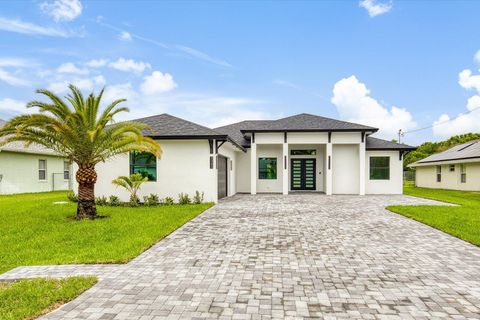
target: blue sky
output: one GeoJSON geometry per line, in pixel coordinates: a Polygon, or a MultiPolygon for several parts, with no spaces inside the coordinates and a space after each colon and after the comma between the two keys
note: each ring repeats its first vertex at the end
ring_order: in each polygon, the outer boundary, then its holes
{"type": "Polygon", "coordinates": [[[216,126],[247,119],[275,118],[305,112],[377,126],[381,129],[378,136],[390,139],[395,138],[398,129],[409,131],[437,124],[432,128],[405,135],[404,141],[415,144],[428,140],[437,140],[455,134],[480,130],[480,65],[478,16],[480,1],[363,1],[273,2],[191,2],[40,0],[3,3],[0,13],[0,118],[6,119],[25,111],[25,102],[36,98],[35,88],[48,88],[62,95],[66,93],[66,84],[72,82],[87,92],[106,86],[106,100],[125,96],[131,112],[121,118],[133,118],[166,112],[209,126],[216,126]]]}

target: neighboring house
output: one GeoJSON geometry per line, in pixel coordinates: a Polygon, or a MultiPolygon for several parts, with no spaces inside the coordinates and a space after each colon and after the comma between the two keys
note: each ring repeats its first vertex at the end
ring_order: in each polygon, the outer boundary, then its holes
{"type": "MultiPolygon", "coordinates": [[[[70,179],[71,173],[69,162],[63,158],[58,156],[51,150],[39,145],[33,144],[26,147],[23,142],[13,142],[0,147],[0,194],[6,194],[32,192],[37,192],[70,189],[70,179]]],[[[5,121],[0,120],[0,128],[4,125],[5,121]]]]}
{"type": "Polygon", "coordinates": [[[276,120],[245,121],[212,129],[166,114],[134,120],[149,125],[152,129],[144,132],[158,141],[164,151],[159,160],[150,155],[135,153],[119,156],[97,165],[97,175],[96,194],[107,196],[114,194],[127,201],[128,195],[125,191],[112,185],[111,181],[121,175],[128,175],[135,172],[143,172],[151,181],[142,186],[141,196],[154,193],[162,197],[170,196],[176,199],[179,193],[193,195],[196,190],[205,193],[205,200],[215,202],[221,198],[239,193],[270,193],[319,192],[327,194],[402,194],[403,154],[415,148],[408,146],[370,137],[378,128],[307,114],[301,114],[276,120]]]}
{"type": "Polygon", "coordinates": [[[443,152],[432,155],[426,158],[411,164],[408,166],[415,169],[415,178],[416,186],[430,188],[480,191],[480,140],[475,140],[451,148],[443,152]]]}

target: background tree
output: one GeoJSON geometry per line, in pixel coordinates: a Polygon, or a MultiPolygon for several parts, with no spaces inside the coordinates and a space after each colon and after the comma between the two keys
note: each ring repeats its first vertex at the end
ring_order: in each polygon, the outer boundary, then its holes
{"type": "Polygon", "coordinates": [[[148,181],[148,177],[146,175],[145,177],[140,173],[130,174],[130,177],[124,176],[120,176],[112,181],[112,183],[118,186],[125,188],[130,194],[130,205],[136,205],[140,202],[137,194],[142,184],[148,181]]]}
{"type": "Polygon", "coordinates": [[[23,141],[27,145],[34,143],[45,146],[78,165],[76,176],[78,187],[77,219],[95,218],[96,214],[94,188],[97,178],[95,168],[96,164],[114,156],[135,150],[143,152],[148,152],[160,157],[161,149],[158,143],[148,137],[143,136],[142,131],[148,126],[134,122],[125,122],[113,123],[114,116],[121,112],[128,112],[127,108],[117,106],[127,100],[121,99],[113,101],[102,109],[100,105],[104,89],[96,97],[93,92],[85,98],[79,89],[69,84],[70,93],[65,97],[65,101],[50,91],[41,89],[36,91],[51,100],[48,102],[32,101],[27,104],[27,108],[38,107],[39,113],[16,116],[5,124],[0,130],[0,137],[4,137],[0,145],[15,141],[23,141]]]}

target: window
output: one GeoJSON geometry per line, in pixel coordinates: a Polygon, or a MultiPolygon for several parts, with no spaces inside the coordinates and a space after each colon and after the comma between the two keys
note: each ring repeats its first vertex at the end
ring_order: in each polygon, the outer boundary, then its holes
{"type": "Polygon", "coordinates": [[[441,166],[436,166],[436,178],[437,182],[441,182],[441,166]]]}
{"type": "Polygon", "coordinates": [[[453,164],[449,166],[449,168],[450,172],[454,172],[455,170],[455,164],[454,166],[453,164]]]}
{"type": "Polygon", "coordinates": [[[460,166],[461,174],[461,183],[466,183],[466,166],[465,164],[461,164],[460,166]]]}
{"type": "Polygon", "coordinates": [[[259,179],[269,179],[267,180],[277,179],[277,158],[259,158],[259,179]]]}
{"type": "Polygon", "coordinates": [[[70,162],[68,161],[64,161],[64,166],[63,170],[64,180],[69,180],[70,178],[70,162]]]}
{"type": "Polygon", "coordinates": [[[150,153],[146,153],[134,151],[130,155],[130,174],[141,173],[144,177],[148,177],[148,181],[156,181],[157,177],[156,166],[157,168],[157,161],[156,156],[150,153]]]}
{"type": "Polygon", "coordinates": [[[390,157],[370,157],[370,180],[389,180],[390,178],[390,157]]]}
{"type": "Polygon", "coordinates": [[[39,160],[38,178],[40,180],[47,180],[46,167],[46,160],[42,159],[39,160]]]}
{"type": "Polygon", "coordinates": [[[316,149],[310,149],[306,150],[292,150],[291,149],[290,154],[294,156],[297,155],[316,155],[316,149]]]}

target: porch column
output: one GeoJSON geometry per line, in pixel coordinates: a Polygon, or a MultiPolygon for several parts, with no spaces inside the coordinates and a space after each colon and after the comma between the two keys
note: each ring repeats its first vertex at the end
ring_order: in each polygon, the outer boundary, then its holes
{"type": "Polygon", "coordinates": [[[359,184],[360,182],[359,189],[359,195],[365,195],[365,183],[366,185],[365,178],[366,170],[365,163],[366,159],[364,158],[366,157],[365,150],[365,142],[361,142],[360,144],[359,142],[359,184]]]}
{"type": "Polygon", "coordinates": [[[251,178],[250,176],[251,184],[251,194],[256,194],[257,174],[257,158],[256,145],[257,144],[252,141],[251,146],[250,153],[251,151],[251,162],[250,160],[251,168],[251,174],[250,172],[251,178]]]}
{"type": "Polygon", "coordinates": [[[288,143],[283,143],[283,162],[282,160],[283,166],[283,174],[282,176],[283,180],[282,184],[283,188],[283,193],[284,195],[288,194],[289,188],[289,186],[288,181],[289,181],[288,176],[289,176],[288,171],[288,143]]]}
{"type": "Polygon", "coordinates": [[[326,195],[332,195],[333,190],[332,175],[333,164],[332,153],[332,144],[333,143],[329,142],[326,145],[326,182],[325,191],[326,195]]]}

